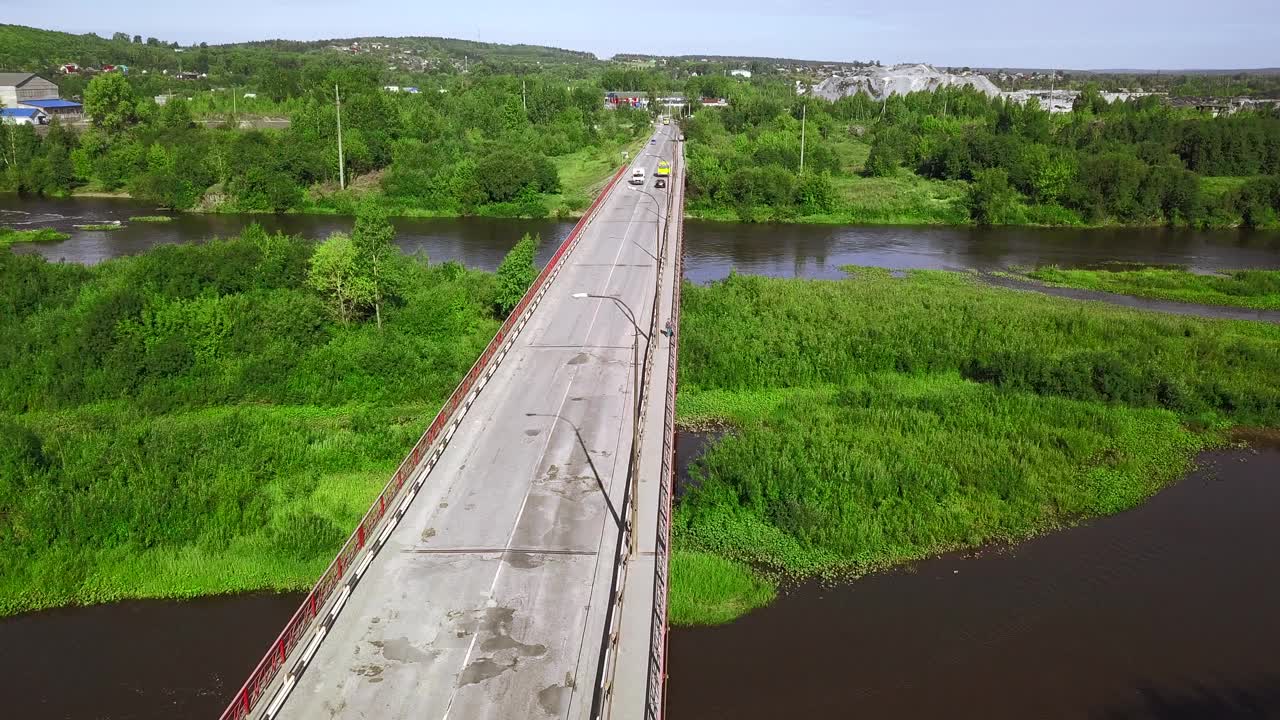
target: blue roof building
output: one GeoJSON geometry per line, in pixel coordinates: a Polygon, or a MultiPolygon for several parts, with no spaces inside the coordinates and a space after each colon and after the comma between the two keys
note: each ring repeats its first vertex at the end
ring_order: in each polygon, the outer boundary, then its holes
{"type": "Polygon", "coordinates": [[[83,115],[83,107],[80,103],[56,98],[19,101],[19,106],[38,110],[45,116],[40,122],[47,122],[49,118],[60,118],[66,120],[72,120],[77,119],[83,115]]]}
{"type": "Polygon", "coordinates": [[[41,110],[34,108],[0,108],[0,122],[15,124],[40,124],[43,114],[41,110]]]}
{"type": "Polygon", "coordinates": [[[29,100],[21,101],[20,104],[33,108],[37,108],[41,110],[57,110],[66,111],[70,110],[79,111],[82,109],[82,105],[76,102],[60,99],[42,99],[40,100],[29,100]]]}

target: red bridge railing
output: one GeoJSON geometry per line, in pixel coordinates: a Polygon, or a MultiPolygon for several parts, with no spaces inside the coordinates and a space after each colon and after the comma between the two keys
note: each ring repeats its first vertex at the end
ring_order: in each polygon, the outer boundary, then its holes
{"type": "MultiPolygon", "coordinates": [[[[683,278],[683,176],[678,174],[673,194],[679,193],[676,240],[677,244],[673,268],[673,296],[671,314],[673,333],[670,339],[666,384],[665,411],[662,445],[662,459],[659,477],[658,518],[656,533],[649,661],[646,688],[645,720],[661,720],[665,715],[666,682],[667,674],[669,568],[671,545],[671,528],[673,485],[675,466],[675,412],[678,372],[678,338],[680,321],[681,289],[683,278]]],[[[683,172],[683,146],[681,146],[681,172],[683,172]]]]}
{"type": "MultiPolygon", "coordinates": [[[[379,528],[391,509],[397,522],[407,509],[411,496],[396,504],[409,479],[439,441],[438,447],[415,484],[415,492],[433,467],[461,419],[450,422],[460,407],[465,413],[495,368],[489,366],[495,357],[500,361],[510,347],[509,338],[520,331],[540,299],[548,280],[558,271],[561,260],[572,250],[582,232],[627,166],[623,166],[607,182],[592,204],[558,248],[519,303],[515,306],[498,331],[401,464],[348,539],[222,714],[220,720],[242,720],[250,716],[293,651],[318,619],[325,629],[337,613],[321,619],[321,614],[339,586],[345,584],[353,588],[373,555],[385,541],[390,528],[378,535],[379,528]],[[370,554],[356,570],[356,556],[368,545],[372,545],[370,554]]],[[[291,672],[297,679],[310,657],[299,661],[291,672]]]]}

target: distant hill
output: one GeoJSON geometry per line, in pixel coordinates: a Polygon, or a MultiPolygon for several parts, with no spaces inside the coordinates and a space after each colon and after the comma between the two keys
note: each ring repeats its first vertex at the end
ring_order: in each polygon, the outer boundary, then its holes
{"type": "Polygon", "coordinates": [[[461,60],[468,58],[476,60],[578,64],[600,62],[593,53],[543,46],[522,44],[508,45],[439,37],[419,36],[393,37],[371,36],[367,37],[339,38],[310,41],[297,41],[278,39],[224,45],[219,47],[237,47],[268,48],[280,51],[305,52],[324,51],[359,46],[361,53],[384,54],[388,52],[411,52],[424,57],[461,60]]]}
{"type": "Polygon", "coordinates": [[[79,35],[10,24],[0,24],[0,71],[18,71],[47,72],[66,63],[98,67],[103,64],[163,67],[176,67],[178,61],[172,45],[153,39],[150,45],[146,41],[135,43],[130,39],[107,39],[94,34],[79,35]]]}
{"type": "Polygon", "coordinates": [[[353,58],[377,59],[400,71],[419,72],[460,67],[465,63],[490,63],[495,65],[590,66],[600,62],[592,53],[532,45],[508,45],[435,37],[362,37],[311,41],[275,40],[180,47],[177,43],[119,33],[108,38],[93,34],[75,34],[10,24],[0,24],[0,71],[26,71],[50,73],[66,63],[99,68],[102,64],[125,65],[154,71],[183,69],[203,71],[220,56],[255,54],[264,59],[284,55],[340,54],[353,58]]]}

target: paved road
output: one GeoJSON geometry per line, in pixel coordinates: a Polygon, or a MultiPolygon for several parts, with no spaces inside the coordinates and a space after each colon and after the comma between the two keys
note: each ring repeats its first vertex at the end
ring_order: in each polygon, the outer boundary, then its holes
{"type": "Polygon", "coordinates": [[[590,711],[617,542],[616,513],[621,513],[631,436],[633,399],[632,326],[613,302],[570,297],[579,292],[618,296],[639,313],[640,327],[648,328],[654,290],[656,233],[666,194],[651,185],[656,162],[675,153],[674,126],[663,126],[635,162],[650,178],[642,189],[620,182],[592,222],[514,347],[474,406],[411,507],[375,560],[281,712],[279,717],[312,720],[316,718],[587,718],[590,711]]]}

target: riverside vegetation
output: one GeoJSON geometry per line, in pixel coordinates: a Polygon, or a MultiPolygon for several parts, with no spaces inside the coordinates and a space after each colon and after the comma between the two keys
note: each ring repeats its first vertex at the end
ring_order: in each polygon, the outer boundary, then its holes
{"type": "Polygon", "coordinates": [[[1066,269],[1050,266],[1028,272],[1025,276],[1053,285],[1182,302],[1247,308],[1261,310],[1280,310],[1280,271],[1268,270],[1245,270],[1213,275],[1197,274],[1180,269],[1158,268],[1142,268],[1066,269]]]}
{"type": "MultiPolygon", "coordinates": [[[[337,235],[319,244],[249,228],[241,237],[197,245],[166,246],[92,267],[53,263],[0,250],[0,463],[0,614],[128,597],[181,597],[255,589],[303,589],[315,580],[402,458],[496,330],[504,301],[493,275],[403,255],[390,244],[391,229],[377,212],[361,212],[351,235],[337,235]]],[[[507,285],[529,276],[523,249],[506,278],[507,285]]]]}
{"type": "Polygon", "coordinates": [[[1280,328],[1264,323],[1213,321],[1153,314],[991,287],[961,273],[914,271],[898,279],[885,270],[857,268],[846,281],[817,281],[738,276],[707,286],[685,285],[682,318],[680,418],[684,425],[725,424],[732,429],[694,464],[689,488],[675,511],[671,620],[683,624],[721,623],[769,601],[779,582],[809,577],[857,574],[950,550],[1018,540],[1093,516],[1127,510],[1186,472],[1197,451],[1222,442],[1232,425],[1280,427],[1280,328]]]}

